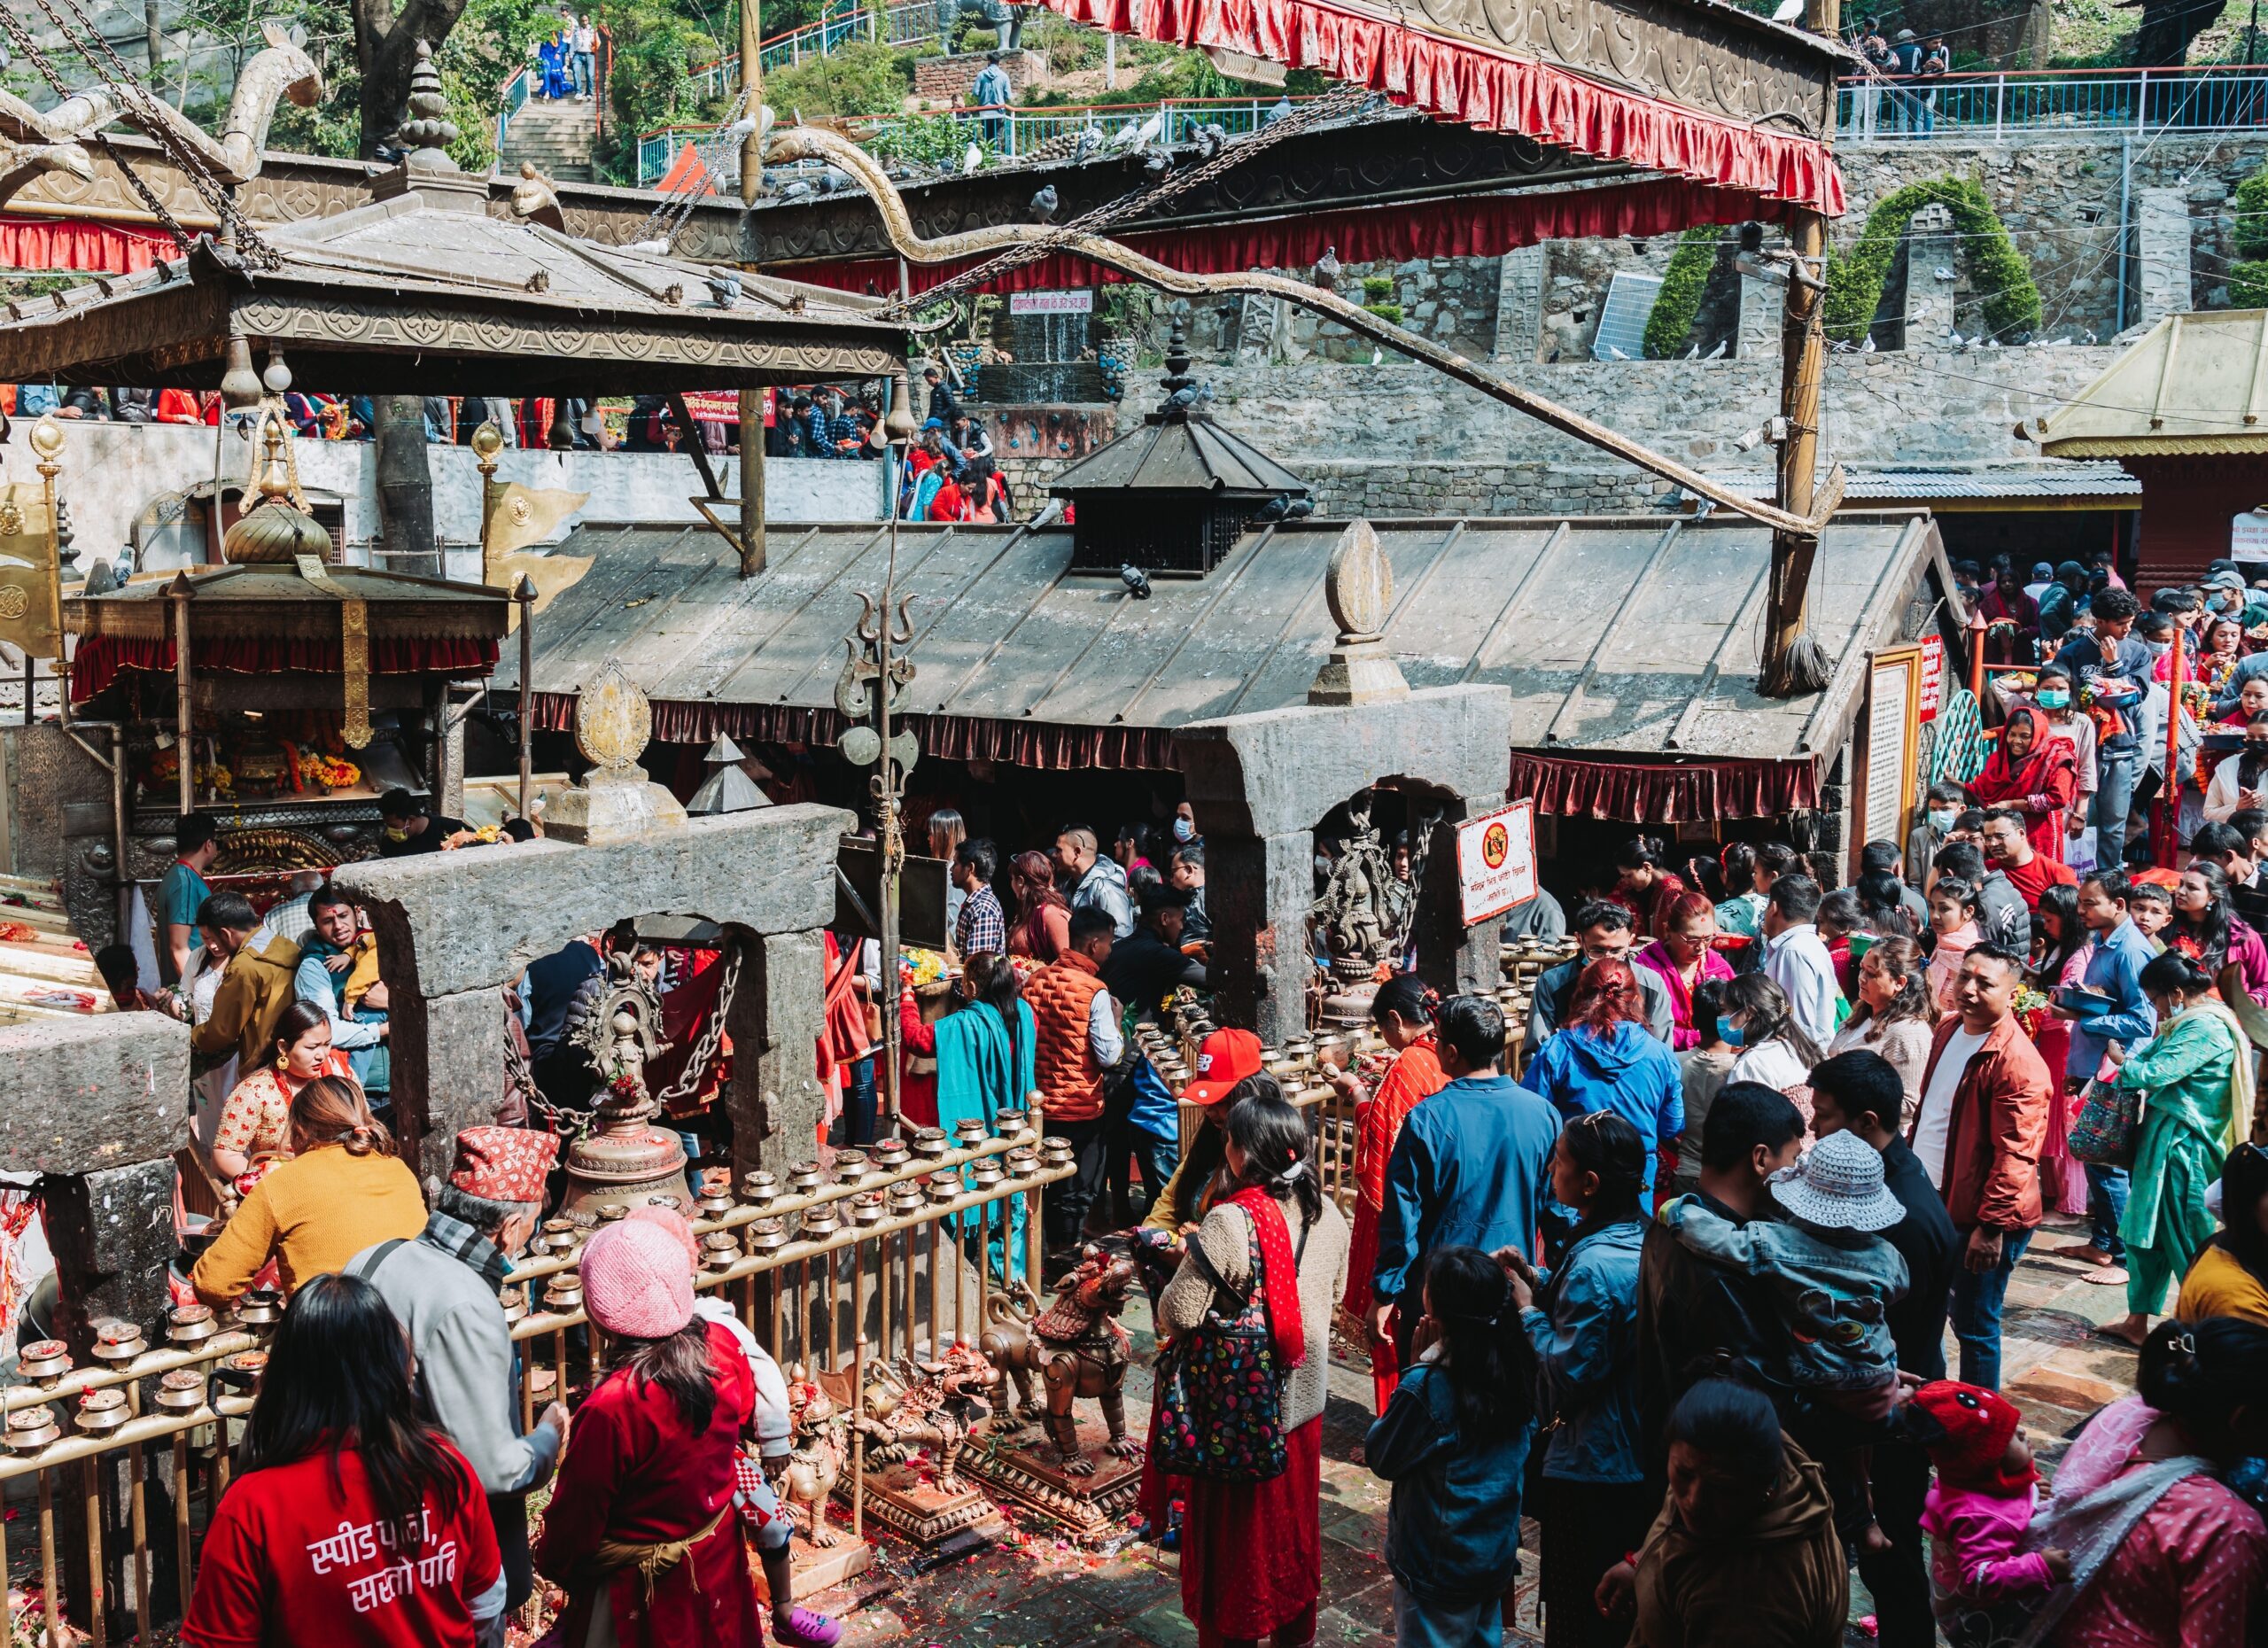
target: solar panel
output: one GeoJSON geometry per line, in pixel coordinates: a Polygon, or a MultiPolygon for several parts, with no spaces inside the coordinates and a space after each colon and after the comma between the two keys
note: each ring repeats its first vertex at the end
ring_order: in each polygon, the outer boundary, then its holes
{"type": "Polygon", "coordinates": [[[1625,270],[1614,273],[1601,313],[1592,350],[1594,360],[1644,359],[1644,330],[1663,283],[1661,276],[1625,270]]]}

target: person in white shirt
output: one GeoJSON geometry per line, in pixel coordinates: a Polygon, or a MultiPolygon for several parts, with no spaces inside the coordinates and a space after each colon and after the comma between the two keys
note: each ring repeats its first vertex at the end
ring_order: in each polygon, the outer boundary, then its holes
{"type": "Polygon", "coordinates": [[[570,14],[570,41],[571,51],[571,70],[576,95],[580,100],[590,101],[594,96],[594,58],[597,36],[591,17],[587,15],[578,20],[570,14]]]}
{"type": "Polygon", "coordinates": [[[1822,895],[1818,882],[1807,875],[1789,873],[1774,881],[1762,923],[1766,944],[1765,975],[1786,995],[1793,1022],[1814,1042],[1822,1045],[1834,1036],[1841,996],[1829,954],[1814,922],[1822,895]]]}
{"type": "Polygon", "coordinates": [[[1754,1082],[1771,1087],[1793,1100],[1809,1121],[1809,1072],[1824,1056],[1821,1047],[1794,1022],[1787,998],[1776,983],[1761,973],[1742,974],[1723,985],[1725,1007],[1717,1032],[1739,1052],[1725,1079],[1735,1082],[1754,1082]]]}

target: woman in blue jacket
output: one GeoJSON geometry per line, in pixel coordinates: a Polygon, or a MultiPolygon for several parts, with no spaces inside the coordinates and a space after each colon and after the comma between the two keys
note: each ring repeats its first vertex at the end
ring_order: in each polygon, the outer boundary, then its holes
{"type": "Polygon", "coordinates": [[[1627,1635],[1600,1618],[1592,1598],[1602,1575],[1642,1542],[1658,1504],[1658,1489],[1649,1499],[1641,1461],[1637,1390],[1636,1298],[1643,1225],[1640,1198],[1650,1155],[1638,1131],[1621,1116],[1603,1109],[1577,1118],[1561,1131],[1552,1162],[1553,1198],[1575,1211],[1580,1221],[1558,1266],[1530,1289],[1517,1278],[1512,1288],[1540,1366],[1538,1411],[1546,1426],[1539,1504],[1530,1507],[1542,1528],[1541,1579],[1548,1648],[1619,1648],[1627,1635]]]}
{"type": "Polygon", "coordinates": [[[1521,1084],[1544,1098],[1567,1120],[1606,1109],[1630,1123],[1643,1147],[1642,1195],[1649,1195],[1655,1181],[1657,1153],[1674,1144],[1684,1128],[1682,1070],[1673,1052],[1648,1031],[1642,988],[1628,962],[1611,958],[1592,963],[1577,977],[1565,1027],[1537,1050],[1521,1076],[1521,1084]]]}
{"type": "Polygon", "coordinates": [[[1431,1255],[1422,1291],[1424,1311],[1411,1339],[1414,1361],[1365,1440],[1365,1457],[1374,1473],[1393,1484],[1386,1555],[1394,1582],[1398,1648],[1493,1648],[1501,1642],[1503,1598],[1517,1574],[1523,1472],[1530,1440],[1536,1364],[1514,1302],[1513,1286],[1500,1261],[1475,1248],[1451,1245],[1431,1255]]]}

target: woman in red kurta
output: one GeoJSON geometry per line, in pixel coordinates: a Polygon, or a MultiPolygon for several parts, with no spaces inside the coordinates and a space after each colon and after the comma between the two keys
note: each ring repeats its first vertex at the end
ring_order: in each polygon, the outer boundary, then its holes
{"type": "Polygon", "coordinates": [[[1668,930],[1669,915],[1675,904],[1689,891],[1685,882],[1667,867],[1666,850],[1660,839],[1641,836],[1630,840],[1617,856],[1618,881],[1612,897],[1633,911],[1640,934],[1657,939],[1668,930]]]}
{"type": "Polygon", "coordinates": [[[2069,742],[2050,737],[2046,715],[2036,708],[2025,706],[2014,710],[1985,767],[1968,786],[1981,806],[2014,808],[2023,813],[2027,836],[2035,852],[2054,863],[2062,863],[2065,810],[2072,805],[2077,781],[2074,755],[2069,742]]]}
{"type": "Polygon", "coordinates": [[[602,1228],[586,1246],[580,1263],[586,1310],[610,1339],[617,1364],[577,1411],[534,1559],[537,1570],[567,1590],[561,1648],[611,1643],[622,1648],[762,1648],[757,1600],[733,1504],[740,1433],[754,1416],[755,1391],[748,1364],[728,1329],[694,1316],[691,1270],[681,1241],[650,1222],[625,1221],[602,1228]],[[593,1620],[601,1606],[608,1610],[611,1638],[593,1620]]]}
{"type": "Polygon", "coordinates": [[[1438,1061],[1432,1022],[1439,999],[1415,974],[1395,975],[1379,988],[1372,1003],[1373,1020],[1394,1056],[1374,1093],[1366,1093],[1360,1078],[1348,1072],[1332,1073],[1332,1085],[1356,1102],[1358,1117],[1354,1167],[1358,1190],[1350,1242],[1347,1289],[1341,1303],[1350,1320],[1363,1324],[1371,1355],[1376,1411],[1382,1414],[1398,1383],[1400,1372],[1393,1341],[1375,1337],[1371,1290],[1387,1165],[1404,1121],[1419,1102],[1443,1088],[1447,1079],[1438,1061]]]}

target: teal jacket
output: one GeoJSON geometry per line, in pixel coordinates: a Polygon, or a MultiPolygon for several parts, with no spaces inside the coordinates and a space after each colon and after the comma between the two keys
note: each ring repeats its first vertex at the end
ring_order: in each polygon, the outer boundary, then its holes
{"type": "MultiPolygon", "coordinates": [[[[1035,1086],[1036,1023],[1029,1006],[1018,1000],[1018,1026],[1013,1048],[1001,1016],[986,1004],[970,1004],[938,1021],[936,1026],[938,1123],[950,1139],[957,1123],[964,1119],[980,1116],[992,1131],[1002,1110],[1023,1108],[1035,1086]]],[[[1026,1200],[1021,1193],[1009,1200],[1006,1249],[997,1234],[989,1245],[995,1273],[1011,1279],[1022,1276],[1026,1200]]]]}

